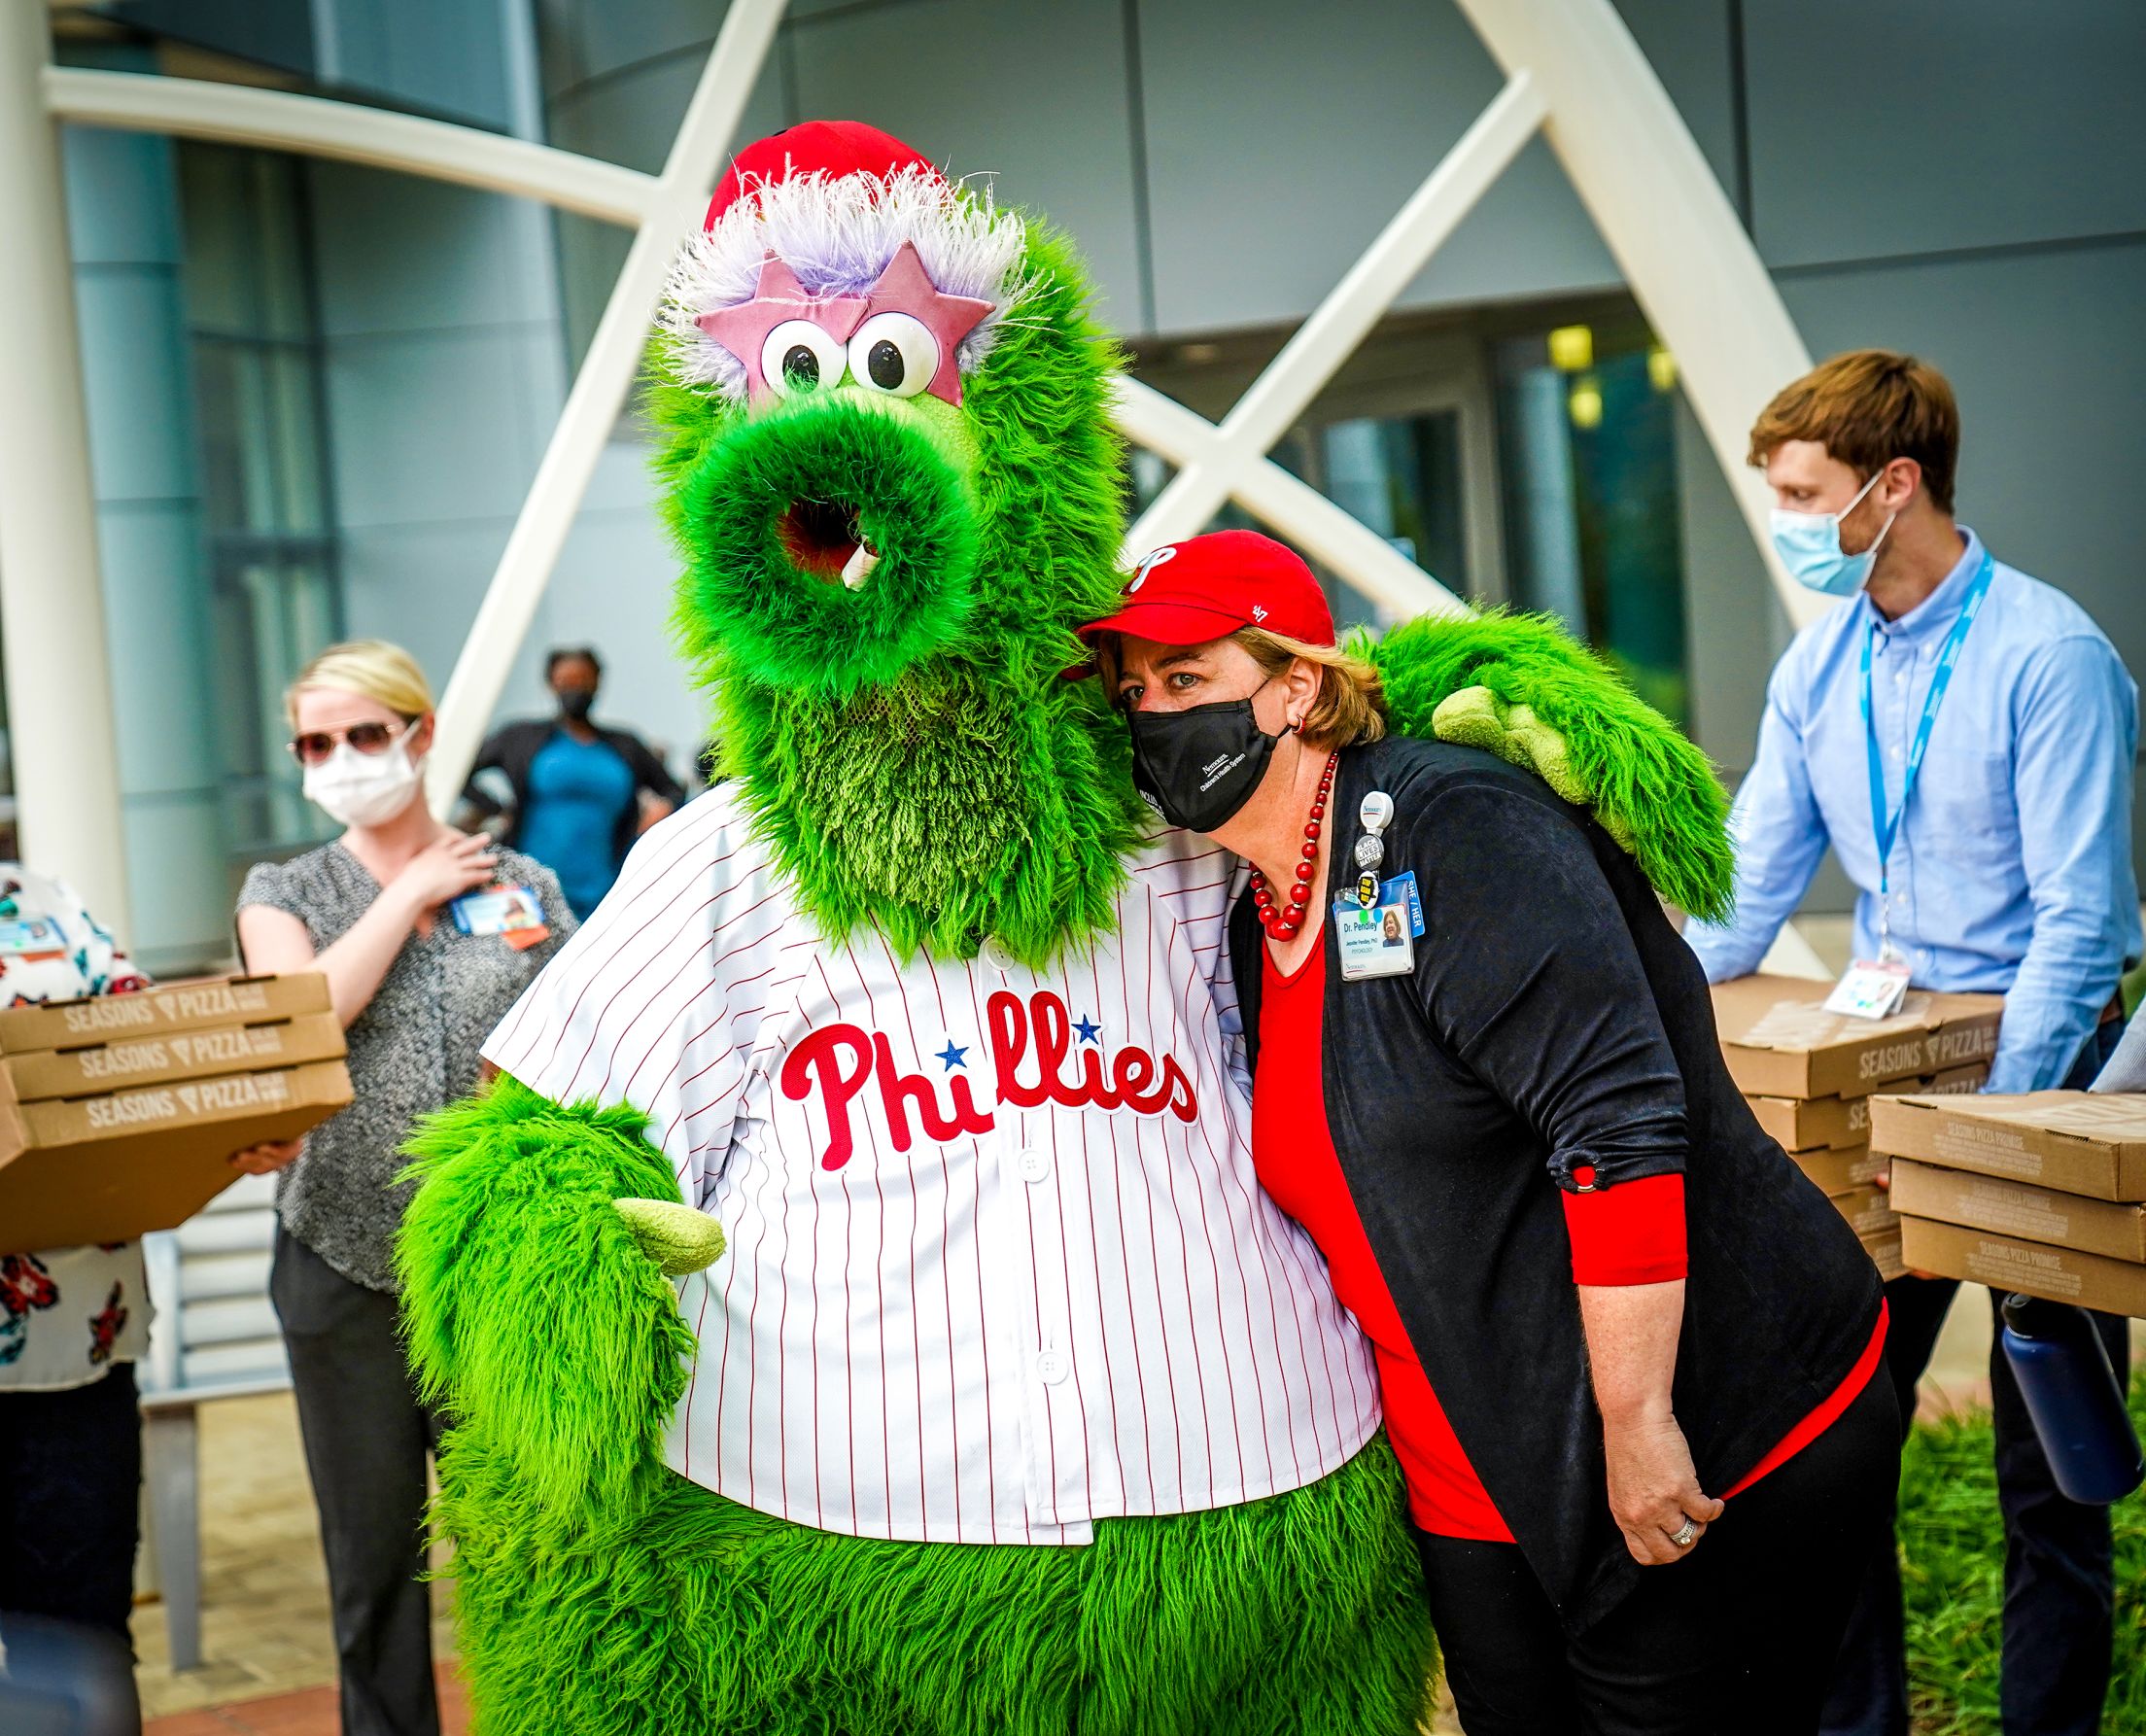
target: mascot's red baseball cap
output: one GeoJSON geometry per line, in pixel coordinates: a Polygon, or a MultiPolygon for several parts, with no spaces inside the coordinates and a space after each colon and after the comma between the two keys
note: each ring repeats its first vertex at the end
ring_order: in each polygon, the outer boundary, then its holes
{"type": "Polygon", "coordinates": [[[861,173],[883,181],[906,169],[920,168],[937,178],[937,170],[923,156],[884,132],[859,122],[813,120],[775,133],[740,151],[714,191],[703,228],[711,228],[731,206],[759,187],[823,171],[832,180],[861,173]]]}
{"type": "Polygon", "coordinates": [[[1091,642],[1097,634],[1114,631],[1172,645],[1200,644],[1250,626],[1317,646],[1334,644],[1335,629],[1324,592],[1304,561],[1280,542],[1256,532],[1227,529],[1158,548],[1143,558],[1125,586],[1125,603],[1115,614],[1078,629],[1081,638],[1091,642]]]}

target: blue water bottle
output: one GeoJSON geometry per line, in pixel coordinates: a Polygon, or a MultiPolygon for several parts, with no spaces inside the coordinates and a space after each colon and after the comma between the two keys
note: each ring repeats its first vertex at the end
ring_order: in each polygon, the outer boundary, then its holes
{"type": "Polygon", "coordinates": [[[2107,1505],[2133,1491],[2146,1476],[2146,1464],[2108,1353],[2086,1311],[2077,1306],[2014,1293],[2004,1301],[2001,1341],[2060,1494],[2077,1504],[2107,1505]]]}

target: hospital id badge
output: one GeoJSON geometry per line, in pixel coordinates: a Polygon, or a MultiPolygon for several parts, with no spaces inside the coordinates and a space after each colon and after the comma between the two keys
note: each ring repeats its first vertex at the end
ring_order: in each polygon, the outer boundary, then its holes
{"type": "Polygon", "coordinates": [[[541,907],[534,888],[528,885],[508,886],[502,885],[467,893],[452,901],[450,909],[455,924],[464,933],[475,936],[510,935],[545,926],[541,907]]]}
{"type": "Polygon", "coordinates": [[[1842,977],[1822,1006],[1826,1012],[1867,1020],[1885,1020],[1899,1010],[1910,986],[1910,972],[1906,963],[1896,959],[1855,960],[1842,977]]]}
{"type": "Polygon", "coordinates": [[[0,921],[0,956],[20,958],[26,962],[65,956],[68,949],[65,937],[54,920],[42,919],[0,921]]]}
{"type": "Polygon", "coordinates": [[[1335,901],[1333,917],[1343,981],[1356,981],[1410,974],[1413,967],[1413,942],[1408,912],[1403,902],[1388,902],[1366,909],[1350,897],[1335,901]]]}

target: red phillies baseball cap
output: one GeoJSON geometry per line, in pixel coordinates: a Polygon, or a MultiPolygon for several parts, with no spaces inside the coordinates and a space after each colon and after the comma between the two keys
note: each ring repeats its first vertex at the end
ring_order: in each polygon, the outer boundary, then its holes
{"type": "Polygon", "coordinates": [[[751,144],[738,154],[714,191],[703,227],[710,228],[733,204],[762,187],[819,172],[835,179],[861,174],[885,182],[908,168],[922,169],[938,179],[936,169],[923,156],[886,133],[862,122],[844,121],[812,121],[793,125],[751,144]]]}
{"type": "Polygon", "coordinates": [[[1115,614],[1078,629],[1081,639],[1091,642],[1098,633],[1116,632],[1173,645],[1202,644],[1249,626],[1323,647],[1335,643],[1333,621],[1321,586],[1302,559],[1283,544],[1257,532],[1225,529],[1155,549],[1141,560],[1125,587],[1125,603],[1115,614]]]}

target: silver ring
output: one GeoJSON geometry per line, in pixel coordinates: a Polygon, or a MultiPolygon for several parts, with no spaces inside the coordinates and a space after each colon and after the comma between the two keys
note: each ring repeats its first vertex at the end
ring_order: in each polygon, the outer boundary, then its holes
{"type": "Polygon", "coordinates": [[[1679,1528],[1675,1532],[1670,1534],[1670,1540],[1675,1546],[1680,1549],[1688,1548],[1695,1543],[1697,1534],[1694,1522],[1687,1517],[1679,1528]]]}

